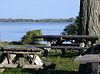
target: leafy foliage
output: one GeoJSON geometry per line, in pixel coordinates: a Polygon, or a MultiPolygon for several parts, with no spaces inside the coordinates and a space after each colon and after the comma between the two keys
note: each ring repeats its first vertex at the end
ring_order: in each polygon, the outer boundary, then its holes
{"type": "Polygon", "coordinates": [[[25,36],[22,37],[22,42],[26,44],[39,44],[39,43],[41,40],[41,38],[33,38],[33,36],[41,36],[42,34],[41,30],[34,30],[32,31],[28,31],[25,36]]]}
{"type": "Polygon", "coordinates": [[[79,18],[80,17],[76,17],[76,19],[74,23],[70,24],[69,25],[65,27],[64,31],[61,33],[64,35],[76,35],[78,32],[79,18]]]}

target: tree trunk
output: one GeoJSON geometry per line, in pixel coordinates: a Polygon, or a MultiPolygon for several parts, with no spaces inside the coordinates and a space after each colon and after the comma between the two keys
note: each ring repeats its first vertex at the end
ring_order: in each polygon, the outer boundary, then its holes
{"type": "MultiPolygon", "coordinates": [[[[79,32],[80,35],[85,35],[98,36],[99,38],[100,34],[100,0],[80,0],[80,17],[79,32]]],[[[79,74],[100,74],[97,72],[97,68],[96,64],[92,64],[87,66],[88,65],[82,64],[84,65],[80,65],[79,74]]],[[[100,42],[100,39],[97,41],[100,42]]]]}
{"type": "Polygon", "coordinates": [[[99,34],[100,30],[100,0],[80,0],[80,23],[79,27],[80,31],[79,30],[80,33],[78,34],[86,35],[99,36],[100,36],[100,32],[99,34]]]}

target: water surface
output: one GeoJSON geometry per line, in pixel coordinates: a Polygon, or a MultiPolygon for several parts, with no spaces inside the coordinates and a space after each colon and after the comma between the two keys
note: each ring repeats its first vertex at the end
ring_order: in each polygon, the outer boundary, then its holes
{"type": "Polygon", "coordinates": [[[71,24],[69,23],[33,23],[25,22],[21,23],[23,22],[19,23],[14,23],[8,22],[10,23],[6,22],[0,22],[0,40],[3,41],[20,41],[21,39],[26,33],[28,31],[40,29],[41,30],[43,35],[60,35],[63,30],[64,29],[66,25],[71,24]]]}

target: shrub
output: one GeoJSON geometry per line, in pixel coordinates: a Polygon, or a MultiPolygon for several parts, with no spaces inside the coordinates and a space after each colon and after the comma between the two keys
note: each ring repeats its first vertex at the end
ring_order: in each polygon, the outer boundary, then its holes
{"type": "Polygon", "coordinates": [[[26,44],[39,44],[39,43],[41,40],[41,38],[32,38],[35,36],[41,36],[42,34],[41,30],[35,30],[31,31],[28,31],[24,37],[23,35],[21,42],[25,43],[26,44]]]}

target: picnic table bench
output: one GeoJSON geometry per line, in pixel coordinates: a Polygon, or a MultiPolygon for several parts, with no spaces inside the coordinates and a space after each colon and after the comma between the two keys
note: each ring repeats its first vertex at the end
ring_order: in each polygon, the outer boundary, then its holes
{"type": "Polygon", "coordinates": [[[80,65],[78,74],[99,74],[100,72],[100,54],[87,54],[81,57],[76,57],[75,61],[81,62],[80,63],[80,65]]]}

